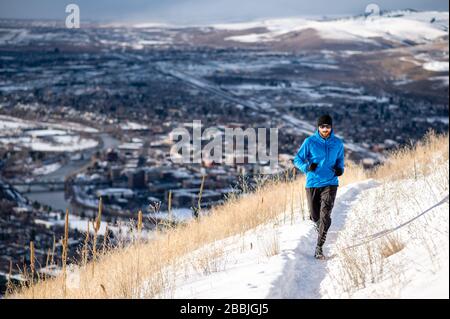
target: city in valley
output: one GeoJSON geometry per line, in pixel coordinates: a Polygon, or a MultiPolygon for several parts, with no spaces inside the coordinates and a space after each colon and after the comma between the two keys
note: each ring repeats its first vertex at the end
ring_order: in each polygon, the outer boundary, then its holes
{"type": "Polygon", "coordinates": [[[74,257],[88,227],[97,214],[100,197],[102,202],[102,223],[99,233],[112,241],[128,233],[130,220],[136,220],[139,210],[143,213],[145,231],[152,232],[158,223],[165,219],[178,224],[205,213],[237,192],[244,192],[265,178],[294,174],[292,160],[303,140],[314,132],[316,117],[327,112],[333,116],[335,133],[344,140],[346,160],[370,169],[384,162],[387,153],[422,138],[430,128],[437,132],[448,132],[448,13],[405,11],[387,12],[377,18],[362,16],[314,21],[291,18],[256,22],[196,26],[108,24],[89,22],[79,29],[66,29],[61,21],[21,20],[0,20],[0,274],[4,276],[11,271],[20,281],[19,266],[29,261],[28,243],[33,240],[41,271],[51,275],[59,270],[45,266],[48,252],[54,246],[60,251],[66,208],[70,215],[70,256],[74,257]],[[177,143],[173,131],[182,128],[190,132],[198,119],[204,128],[213,127],[220,133],[230,129],[278,129],[277,166],[263,160],[251,163],[242,152],[243,161],[228,160],[226,164],[203,157],[200,162],[180,163],[173,161],[170,148],[177,143]],[[376,21],[366,19],[380,19],[381,23],[397,23],[397,28],[388,32],[376,27],[376,21]],[[423,27],[409,33],[412,23],[419,23],[423,27]]]}

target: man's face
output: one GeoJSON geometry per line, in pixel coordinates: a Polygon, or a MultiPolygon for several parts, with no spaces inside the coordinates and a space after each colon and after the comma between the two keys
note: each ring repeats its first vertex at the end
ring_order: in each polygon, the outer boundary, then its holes
{"type": "Polygon", "coordinates": [[[330,127],[332,126],[327,124],[323,124],[319,126],[319,132],[322,137],[326,138],[330,135],[332,127],[330,127]]]}

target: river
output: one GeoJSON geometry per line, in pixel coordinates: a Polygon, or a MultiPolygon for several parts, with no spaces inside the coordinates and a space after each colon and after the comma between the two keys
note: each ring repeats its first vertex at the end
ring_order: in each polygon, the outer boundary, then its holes
{"type": "MultiPolygon", "coordinates": [[[[32,201],[36,201],[49,206],[56,210],[66,210],[66,208],[73,212],[77,210],[77,207],[72,206],[69,200],[65,196],[65,192],[62,190],[51,191],[46,188],[42,188],[42,192],[27,192],[28,187],[23,187],[17,186],[16,188],[32,201]]],[[[95,149],[90,149],[83,152],[83,159],[74,161],[69,161],[54,172],[41,177],[44,179],[53,180],[64,180],[66,176],[70,175],[89,163],[91,157],[99,148],[93,148],[95,149]]],[[[114,148],[118,146],[120,142],[116,139],[107,133],[100,133],[99,136],[102,141],[102,145],[100,149],[103,151],[109,148],[114,148]]]]}

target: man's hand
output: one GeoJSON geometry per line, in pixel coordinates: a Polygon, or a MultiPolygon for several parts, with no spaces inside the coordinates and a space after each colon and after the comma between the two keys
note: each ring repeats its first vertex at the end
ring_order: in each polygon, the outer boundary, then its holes
{"type": "Polygon", "coordinates": [[[318,164],[316,163],[311,163],[308,168],[308,171],[315,171],[315,168],[316,170],[318,164]]]}
{"type": "Polygon", "coordinates": [[[339,177],[340,176],[343,174],[343,170],[339,167],[335,166],[334,169],[335,175],[339,177]]]}

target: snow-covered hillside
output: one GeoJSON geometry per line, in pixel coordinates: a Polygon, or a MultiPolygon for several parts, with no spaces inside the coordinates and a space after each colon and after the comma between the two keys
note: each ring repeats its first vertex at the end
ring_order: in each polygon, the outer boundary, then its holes
{"type": "Polygon", "coordinates": [[[283,36],[293,32],[298,32],[310,29],[317,31],[320,37],[324,39],[347,41],[356,41],[376,44],[376,38],[381,38],[389,41],[402,43],[406,41],[417,43],[425,43],[436,38],[448,35],[449,17],[448,12],[431,12],[396,11],[377,16],[372,16],[366,17],[362,16],[332,20],[314,20],[299,18],[270,19],[266,20],[244,23],[221,24],[213,25],[214,28],[222,30],[248,30],[256,28],[265,28],[268,32],[258,33],[251,31],[247,34],[243,34],[227,38],[227,40],[250,43],[257,42],[264,42],[281,40],[283,36]]]}
{"type": "MultiPolygon", "coordinates": [[[[318,261],[313,258],[316,236],[313,225],[298,214],[292,215],[288,211],[277,220],[247,232],[206,246],[188,255],[172,269],[166,269],[168,276],[176,275],[164,293],[158,296],[164,298],[388,298],[449,298],[449,269],[448,160],[434,167],[431,175],[387,182],[370,179],[340,187],[333,211],[333,222],[328,236],[325,253],[333,258],[326,261],[318,261]]],[[[140,297],[146,297],[146,287],[144,283],[140,297]]]]}

